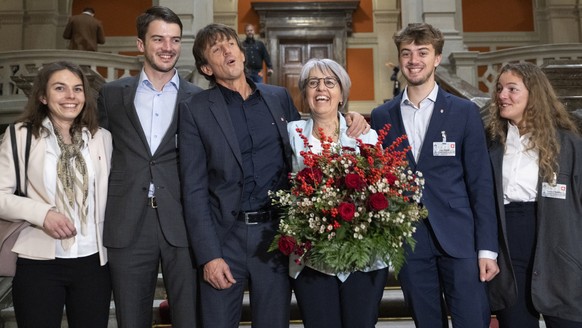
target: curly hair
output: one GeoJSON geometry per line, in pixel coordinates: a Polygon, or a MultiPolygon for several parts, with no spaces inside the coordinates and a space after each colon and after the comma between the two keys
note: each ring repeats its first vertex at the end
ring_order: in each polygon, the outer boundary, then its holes
{"type": "MultiPolygon", "coordinates": [[[[539,154],[540,177],[546,182],[552,182],[554,172],[558,172],[558,164],[557,159],[560,152],[560,143],[558,139],[557,130],[562,129],[578,133],[578,128],[563,104],[558,98],[547,77],[538,66],[527,62],[506,64],[502,67],[495,81],[495,85],[499,86],[499,79],[502,74],[510,72],[521,78],[529,93],[527,104],[523,116],[524,127],[526,132],[531,133],[530,142],[527,149],[536,149],[539,154]]],[[[498,90],[496,86],[492,93],[492,102],[489,108],[489,118],[487,129],[491,139],[499,142],[504,145],[507,138],[508,120],[500,116],[499,107],[498,90]]]]}

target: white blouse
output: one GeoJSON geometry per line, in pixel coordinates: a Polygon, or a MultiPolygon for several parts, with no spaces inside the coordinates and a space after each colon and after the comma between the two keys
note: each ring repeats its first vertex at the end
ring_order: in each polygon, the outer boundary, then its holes
{"type": "MultiPolygon", "coordinates": [[[[82,132],[82,137],[84,141],[84,145],[81,151],[86,163],[89,184],[87,201],[88,203],[87,228],[87,235],[81,234],[81,223],[78,215],[72,218],[77,231],[75,238],[75,242],[69,250],[65,250],[62,246],[61,240],[55,240],[56,253],[55,254],[56,258],[75,258],[88,256],[98,252],[97,237],[97,229],[94,218],[95,214],[95,172],[87,145],[89,138],[91,138],[89,131],[85,129],[82,132]]],[[[61,151],[50,120],[46,119],[42,124],[51,132],[48,136],[44,169],[44,173],[45,187],[50,198],[51,203],[55,204],[57,180],[57,164],[61,151]]],[[[75,215],[79,212],[74,211],[75,215]]]]}
{"type": "Polygon", "coordinates": [[[536,201],[539,169],[539,154],[537,149],[528,149],[528,145],[531,137],[530,133],[520,136],[518,128],[512,124],[508,124],[508,129],[504,155],[503,160],[503,174],[502,172],[504,204],[508,204],[512,202],[531,202],[536,201]]]}

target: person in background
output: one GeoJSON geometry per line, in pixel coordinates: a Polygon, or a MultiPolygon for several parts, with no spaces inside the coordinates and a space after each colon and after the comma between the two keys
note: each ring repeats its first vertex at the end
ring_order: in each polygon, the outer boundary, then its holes
{"type": "Polygon", "coordinates": [[[393,38],[398,49],[400,70],[408,83],[404,91],[390,101],[373,110],[371,116],[372,127],[377,130],[389,123],[391,128],[383,143],[386,148],[397,138],[405,134],[407,138],[400,147],[412,147],[407,156],[411,171],[421,171],[426,181],[421,202],[428,211],[428,219],[418,222],[413,238],[417,241],[414,249],[406,245],[406,261],[398,275],[406,301],[417,327],[448,327],[447,312],[451,314],[453,327],[489,328],[490,312],[485,283],[493,278],[499,271],[496,261],[498,247],[492,173],[487,151],[486,136],[478,108],[474,103],[454,96],[441,89],[435,80],[435,71],[441,61],[445,37],[439,30],[426,23],[414,23],[407,26],[395,34],[393,38]]]}
{"type": "Polygon", "coordinates": [[[496,312],[500,327],[505,328],[513,327],[528,328],[538,327],[541,313],[547,328],[582,328],[582,248],[580,244],[582,232],[582,139],[575,124],[558,98],[546,76],[538,66],[530,63],[511,63],[502,67],[496,81],[496,87],[492,95],[493,102],[490,108],[488,130],[491,140],[489,152],[493,166],[500,232],[499,236],[500,252],[498,261],[501,273],[489,283],[491,306],[496,312]]]}
{"type": "MultiPolygon", "coordinates": [[[[233,328],[239,326],[244,290],[249,286],[253,328],[289,328],[291,288],[288,273],[288,259],[279,252],[267,252],[279,223],[279,210],[271,205],[267,191],[288,187],[288,174],[291,168],[291,149],[287,132],[287,122],[301,118],[287,90],[281,87],[258,83],[246,78],[244,73],[245,53],[235,30],[222,24],[210,24],[198,31],[193,48],[197,70],[208,79],[213,87],[196,94],[180,104],[179,146],[180,156],[180,169],[185,218],[196,261],[201,273],[200,292],[203,326],[215,328],[233,328]]],[[[348,121],[357,135],[368,126],[361,115],[351,115],[348,121]]]]}
{"type": "Polygon", "coordinates": [[[31,224],[20,233],[12,251],[18,254],[16,271],[12,284],[12,296],[17,325],[21,327],[61,327],[65,308],[69,327],[84,327],[107,328],[111,295],[111,285],[106,251],[102,242],[102,235],[112,148],[112,140],[109,131],[99,128],[95,99],[88,81],[80,67],[72,63],[60,61],[45,65],[36,76],[29,99],[22,116],[15,125],[21,174],[24,178],[24,155],[27,131],[31,129],[32,137],[28,167],[28,180],[22,182],[28,197],[15,196],[16,181],[10,134],[6,131],[0,150],[0,217],[11,220],[26,220],[31,224]]]}
{"type": "Polygon", "coordinates": [[[273,68],[270,56],[263,42],[255,39],[255,28],[253,24],[245,24],[245,30],[246,38],[243,42],[243,46],[245,51],[246,64],[246,68],[248,76],[255,83],[263,83],[263,61],[267,67],[267,76],[271,76],[273,72],[273,68]]]}
{"type": "MultiPolygon", "coordinates": [[[[374,327],[378,317],[378,308],[388,276],[388,265],[380,260],[365,271],[359,271],[343,273],[333,272],[321,272],[307,264],[299,265],[290,257],[289,266],[290,277],[294,278],[293,285],[305,328],[374,327]]],[[[348,137],[346,121],[342,113],[347,106],[351,82],[349,76],[343,67],[331,59],[311,59],[303,66],[299,78],[299,87],[302,97],[310,107],[310,119],[288,122],[287,129],[293,153],[293,172],[298,172],[304,167],[301,152],[305,150],[304,141],[296,130],[301,127],[303,136],[307,137],[312,151],[317,153],[323,151],[319,129],[323,131],[325,136],[332,138],[333,142],[352,149],[358,149],[356,139],[348,137]]],[[[378,138],[377,133],[373,130],[357,137],[367,144],[375,144],[378,138]]]]}
{"type": "Polygon", "coordinates": [[[72,16],[70,17],[63,33],[63,38],[70,41],[68,47],[69,50],[74,50],[97,51],[98,47],[98,44],[105,44],[105,38],[102,23],[94,17],[95,13],[94,9],[90,7],[86,7],[81,14],[72,16]]]}
{"type": "Polygon", "coordinates": [[[169,302],[173,327],[195,327],[197,318],[196,297],[196,275],[182,211],[178,167],[177,133],[178,123],[177,104],[183,99],[202,90],[179,76],[175,66],[181,51],[182,23],[177,15],[167,7],[153,6],[137,17],[137,47],[144,56],[144,67],[138,76],[125,78],[105,84],[101,90],[98,103],[101,125],[111,131],[114,143],[104,235],[104,244],[108,247],[118,325],[124,328],[152,327],[152,306],[160,265],[169,302]]]}

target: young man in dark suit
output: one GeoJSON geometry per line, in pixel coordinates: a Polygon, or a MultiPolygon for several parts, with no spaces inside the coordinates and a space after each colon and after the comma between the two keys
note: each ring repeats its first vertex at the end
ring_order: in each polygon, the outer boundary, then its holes
{"type": "Polygon", "coordinates": [[[448,327],[447,312],[442,296],[451,315],[454,327],[489,328],[490,312],[484,283],[493,278],[499,271],[496,260],[498,250],[496,217],[493,192],[492,170],[488,155],[484,129],[477,106],[470,102],[447,93],[436,84],[435,71],[441,60],[444,37],[440,31],[427,23],[409,25],[394,35],[394,40],[398,49],[400,69],[408,83],[403,93],[372,111],[371,117],[372,127],[380,130],[387,122],[392,126],[383,146],[388,146],[398,137],[405,134],[409,137],[401,147],[412,147],[407,155],[412,171],[421,171],[425,179],[425,187],[422,202],[428,211],[428,218],[419,223],[415,233],[416,245],[413,251],[407,244],[408,252],[406,262],[398,276],[408,305],[412,312],[417,327],[448,327]]]}
{"type": "Polygon", "coordinates": [[[182,24],[178,16],[166,7],[152,7],[137,18],[138,41],[136,46],[144,55],[144,65],[140,75],[126,78],[104,85],[100,92],[99,105],[101,125],[112,132],[114,146],[104,227],[104,243],[108,250],[118,325],[125,328],[151,327],[154,295],[160,262],[170,307],[173,327],[196,327],[196,273],[191,256],[181,205],[177,142],[178,115],[177,106],[178,102],[202,90],[180,77],[175,67],[181,48],[182,24]]]}

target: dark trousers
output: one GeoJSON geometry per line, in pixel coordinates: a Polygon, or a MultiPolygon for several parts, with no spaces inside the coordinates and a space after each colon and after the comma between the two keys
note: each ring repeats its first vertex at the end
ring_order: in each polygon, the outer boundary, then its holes
{"type": "Polygon", "coordinates": [[[337,277],[328,275],[312,269],[306,266],[292,284],[293,285],[305,328],[373,328],[377,322],[378,316],[378,308],[383,295],[383,291],[387,281],[388,273],[388,268],[367,272],[352,272],[346,281],[342,283],[337,277]]]}
{"type": "Polygon", "coordinates": [[[72,328],[106,328],[108,324],[111,295],[111,286],[108,265],[100,266],[98,253],[90,256],[73,259],[34,260],[19,258],[13,284],[12,295],[17,324],[19,328],[60,328],[63,317],[63,308],[66,308],[68,326],[72,328]]]}
{"type": "Polygon", "coordinates": [[[406,262],[400,271],[398,278],[401,284],[407,305],[411,311],[417,328],[428,328],[449,327],[447,319],[447,308],[451,315],[454,328],[488,328],[490,321],[490,310],[484,283],[479,280],[479,271],[477,255],[471,258],[453,258],[444,253],[432,231],[428,220],[424,220],[417,225],[417,230],[413,236],[417,242],[413,252],[406,245],[407,255],[406,262]]]}
{"type": "Polygon", "coordinates": [[[229,288],[218,291],[205,281],[201,281],[200,287],[203,328],[238,328],[241,317],[243,299],[245,286],[249,287],[250,296],[252,327],[257,328],[289,328],[291,291],[288,273],[288,257],[284,256],[279,252],[268,252],[268,248],[274,237],[275,232],[278,226],[278,221],[247,225],[243,222],[236,221],[222,246],[223,258],[229,266],[236,283],[229,288]]]}
{"type": "MultiPolygon", "coordinates": [[[[527,202],[525,203],[512,203],[505,205],[506,227],[508,246],[516,281],[518,291],[517,300],[515,304],[497,313],[500,328],[511,328],[515,327],[526,328],[538,328],[540,315],[533,305],[531,294],[531,284],[536,242],[537,212],[537,207],[535,202],[527,202]]],[[[582,323],[549,316],[543,316],[547,328],[582,328],[582,323]]]]}
{"type": "Polygon", "coordinates": [[[150,207],[145,209],[144,218],[136,239],[128,248],[109,248],[108,252],[111,271],[118,327],[123,328],[147,328],[152,326],[152,310],[160,265],[162,270],[163,277],[171,313],[172,327],[177,328],[193,328],[197,326],[197,310],[196,306],[197,274],[193,264],[190,249],[186,247],[175,247],[167,242],[160,227],[157,210],[150,207]]]}

